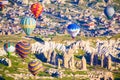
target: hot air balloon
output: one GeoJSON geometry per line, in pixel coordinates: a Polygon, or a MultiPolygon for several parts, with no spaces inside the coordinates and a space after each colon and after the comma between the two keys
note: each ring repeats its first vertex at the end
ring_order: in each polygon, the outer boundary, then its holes
{"type": "Polygon", "coordinates": [[[112,6],[108,6],[104,9],[104,13],[108,19],[111,19],[113,16],[115,12],[114,8],[112,6]]]}
{"type": "Polygon", "coordinates": [[[13,53],[15,51],[15,47],[14,43],[8,42],[9,43],[5,43],[4,46],[5,51],[8,53],[8,57],[10,57],[11,53],[13,53]]]}
{"type": "Polygon", "coordinates": [[[31,5],[31,8],[30,8],[35,17],[38,18],[41,14],[43,10],[43,8],[41,4],[39,3],[35,3],[31,5]]]}
{"type": "Polygon", "coordinates": [[[9,4],[8,3],[8,0],[0,0],[0,11],[3,11],[5,7],[5,5],[9,4]]]}
{"type": "Polygon", "coordinates": [[[38,71],[43,71],[43,67],[41,62],[37,60],[35,60],[31,61],[28,65],[28,70],[35,76],[40,72],[38,71]]]}
{"type": "Polygon", "coordinates": [[[26,35],[30,36],[30,35],[36,26],[36,22],[34,18],[29,17],[25,17],[21,19],[20,23],[22,28],[26,34],[26,35]]]}
{"type": "Polygon", "coordinates": [[[108,3],[109,0],[104,0],[105,3],[108,3]]]}
{"type": "Polygon", "coordinates": [[[17,43],[15,47],[16,49],[16,53],[23,59],[27,57],[27,56],[31,51],[31,44],[29,42],[23,41],[21,41],[17,43]]]}
{"type": "Polygon", "coordinates": [[[74,24],[70,24],[69,26],[68,24],[67,30],[69,34],[70,34],[73,39],[76,37],[80,30],[80,27],[78,25],[74,24]]]}
{"type": "Polygon", "coordinates": [[[0,3],[0,11],[3,11],[4,7],[4,5],[0,3]]]}

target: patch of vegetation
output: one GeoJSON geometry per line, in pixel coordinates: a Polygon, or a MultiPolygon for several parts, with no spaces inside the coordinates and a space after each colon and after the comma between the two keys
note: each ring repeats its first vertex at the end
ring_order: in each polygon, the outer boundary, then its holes
{"type": "Polygon", "coordinates": [[[118,72],[113,72],[114,78],[114,80],[120,80],[120,71],[118,72]]]}
{"type": "Polygon", "coordinates": [[[73,71],[69,69],[68,69],[64,71],[64,75],[65,74],[71,75],[69,74],[77,75],[75,74],[83,75],[87,75],[87,72],[85,71],[73,71]]]}
{"type": "MultiPolygon", "coordinates": [[[[28,39],[24,37],[27,35],[23,34],[18,34],[16,35],[0,35],[0,47],[3,47],[4,43],[7,42],[12,42],[16,44],[18,41],[25,40],[31,42],[29,43],[34,43],[36,41],[33,39],[28,39]]],[[[32,34],[31,36],[33,36],[32,34]]]]}
{"type": "Polygon", "coordinates": [[[117,34],[111,37],[111,39],[116,39],[120,38],[120,33],[118,34],[117,34]]]}
{"type": "Polygon", "coordinates": [[[43,66],[47,69],[52,68],[56,68],[57,70],[57,67],[55,67],[49,64],[43,63],[43,66]]]}
{"type": "Polygon", "coordinates": [[[62,79],[58,79],[61,80],[74,80],[74,77],[63,77],[62,79]]]}
{"type": "Polygon", "coordinates": [[[95,67],[93,66],[88,66],[88,68],[90,71],[95,69],[95,67]]]}
{"type": "Polygon", "coordinates": [[[96,43],[98,42],[92,40],[91,43],[91,47],[95,48],[96,47],[96,43]]]}
{"type": "Polygon", "coordinates": [[[85,51],[81,49],[76,50],[79,52],[75,53],[77,52],[74,53],[75,60],[79,60],[83,58],[82,57],[85,53],[85,51]]]}
{"type": "Polygon", "coordinates": [[[63,52],[61,50],[55,49],[56,52],[60,59],[61,58],[62,60],[63,56],[63,52]]]}
{"type": "Polygon", "coordinates": [[[80,78],[70,77],[64,77],[56,80],[91,80],[87,78],[82,79],[84,78],[80,78]]]}
{"type": "MultiPolygon", "coordinates": [[[[6,66],[2,64],[0,64],[0,73],[5,80],[15,80],[11,77],[8,77],[7,74],[12,74],[10,75],[15,74],[22,74],[20,73],[26,74],[30,73],[28,70],[28,64],[31,60],[32,59],[36,58],[34,57],[36,56],[32,55],[29,54],[27,58],[23,61],[23,59],[22,59],[17,55],[11,55],[9,59],[11,60],[12,64],[12,66],[10,67],[6,66]]],[[[45,72],[40,72],[39,76],[40,75],[44,75],[48,76],[50,75],[43,73],[45,72]]],[[[43,65],[45,68],[48,67],[50,68],[51,67],[47,65],[43,65]]],[[[0,57],[0,58],[4,58],[2,57],[0,57]]],[[[4,57],[6,57],[5,55],[4,57]]],[[[14,53],[13,52],[13,54],[14,54],[14,53]]]]}
{"type": "Polygon", "coordinates": [[[43,72],[39,72],[38,76],[52,76],[48,74],[49,73],[43,72]]]}
{"type": "Polygon", "coordinates": [[[77,71],[72,73],[75,75],[76,74],[83,75],[87,75],[87,72],[85,71],[77,71]]]}

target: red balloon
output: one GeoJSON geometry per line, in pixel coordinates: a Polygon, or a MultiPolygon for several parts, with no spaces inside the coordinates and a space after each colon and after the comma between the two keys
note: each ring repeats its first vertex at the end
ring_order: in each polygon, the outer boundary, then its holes
{"type": "Polygon", "coordinates": [[[43,8],[41,4],[39,3],[35,3],[31,5],[31,8],[30,8],[35,17],[38,18],[41,14],[43,10],[43,8]]]}

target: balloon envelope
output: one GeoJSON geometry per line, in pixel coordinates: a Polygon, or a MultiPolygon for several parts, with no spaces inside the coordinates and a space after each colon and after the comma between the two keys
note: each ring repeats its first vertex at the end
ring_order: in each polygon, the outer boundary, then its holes
{"type": "Polygon", "coordinates": [[[108,19],[111,19],[113,16],[115,12],[114,8],[110,6],[108,6],[104,9],[104,13],[108,19]]]}
{"type": "Polygon", "coordinates": [[[79,32],[80,31],[80,27],[78,25],[74,24],[70,24],[69,26],[68,24],[67,30],[69,34],[70,34],[72,38],[75,38],[79,32]]]}
{"type": "Polygon", "coordinates": [[[9,54],[7,55],[10,56],[12,52],[16,51],[15,50],[15,46],[14,43],[8,42],[9,43],[5,43],[4,46],[5,51],[9,54]]]}
{"type": "Polygon", "coordinates": [[[28,65],[28,68],[29,70],[34,76],[39,73],[39,71],[43,70],[42,67],[43,69],[42,63],[40,61],[34,60],[35,61],[31,61],[28,65]]]}
{"type": "Polygon", "coordinates": [[[108,3],[109,0],[104,0],[105,3],[108,3]]]}
{"type": "Polygon", "coordinates": [[[39,3],[35,3],[31,5],[31,8],[30,8],[35,17],[38,18],[41,14],[43,10],[43,8],[41,4],[39,3]]]}
{"type": "Polygon", "coordinates": [[[29,17],[25,17],[21,19],[20,23],[22,28],[26,34],[27,35],[29,36],[33,31],[36,26],[36,22],[34,18],[29,17]]]}
{"type": "Polygon", "coordinates": [[[8,4],[8,0],[0,0],[0,11],[3,11],[6,4],[7,5],[8,4]]]}
{"type": "Polygon", "coordinates": [[[27,56],[31,51],[31,44],[30,43],[25,41],[20,41],[22,42],[18,42],[15,47],[16,49],[16,53],[22,58],[26,58],[27,56]]]}

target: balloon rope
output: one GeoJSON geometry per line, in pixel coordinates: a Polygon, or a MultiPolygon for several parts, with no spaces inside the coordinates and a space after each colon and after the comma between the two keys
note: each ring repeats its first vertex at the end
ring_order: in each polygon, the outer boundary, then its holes
{"type": "Polygon", "coordinates": [[[10,53],[9,51],[7,57],[9,58],[10,57],[10,53]]]}

